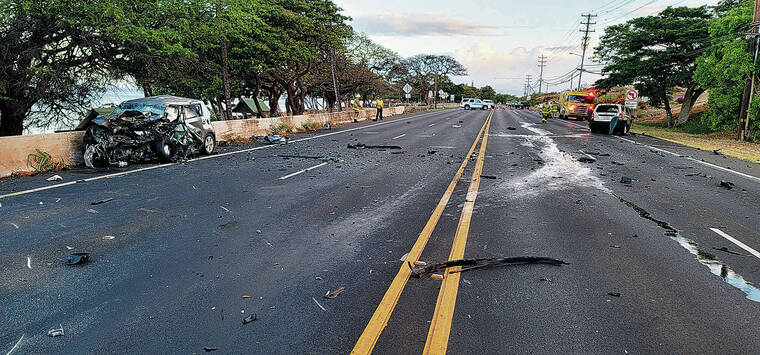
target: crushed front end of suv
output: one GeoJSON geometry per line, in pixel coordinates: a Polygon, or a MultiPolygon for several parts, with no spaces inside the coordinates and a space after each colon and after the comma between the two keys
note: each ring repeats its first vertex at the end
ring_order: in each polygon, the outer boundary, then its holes
{"type": "Polygon", "coordinates": [[[210,154],[215,150],[216,140],[209,114],[201,101],[171,96],[156,96],[123,102],[113,113],[95,118],[81,124],[79,128],[86,128],[83,143],[83,154],[86,167],[118,166],[122,167],[132,164],[159,160],[165,162],[177,162],[197,153],[210,154]]]}

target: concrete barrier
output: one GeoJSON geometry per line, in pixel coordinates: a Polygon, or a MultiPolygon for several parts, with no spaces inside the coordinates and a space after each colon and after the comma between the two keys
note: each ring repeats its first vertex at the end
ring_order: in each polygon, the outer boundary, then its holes
{"type": "MultiPolygon", "coordinates": [[[[27,157],[31,154],[35,154],[37,150],[50,154],[53,159],[59,160],[69,166],[83,165],[82,150],[82,140],[85,132],[74,132],[52,133],[21,136],[0,137],[0,177],[6,177],[18,173],[31,172],[35,170],[27,165],[27,157]]],[[[222,121],[212,122],[217,135],[217,140],[226,139],[230,137],[244,137],[259,136],[268,134],[272,127],[284,123],[298,130],[307,122],[320,125],[346,123],[353,121],[353,110],[343,112],[331,113],[323,113],[284,117],[222,121]]],[[[402,114],[407,110],[402,106],[385,109],[382,116],[386,117],[402,114]]],[[[373,108],[360,110],[359,119],[364,120],[374,117],[376,110],[373,108]]]]}

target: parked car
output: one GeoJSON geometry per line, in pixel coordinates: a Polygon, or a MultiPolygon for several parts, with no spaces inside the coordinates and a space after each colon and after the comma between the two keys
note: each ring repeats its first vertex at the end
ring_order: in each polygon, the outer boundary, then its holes
{"type": "Polygon", "coordinates": [[[210,154],[214,151],[216,144],[216,136],[210,118],[210,114],[201,100],[164,95],[126,101],[120,104],[111,114],[97,117],[79,125],[87,127],[83,142],[83,152],[85,164],[89,167],[108,165],[121,166],[158,159],[165,162],[173,162],[197,153],[210,154]]]}
{"type": "Polygon", "coordinates": [[[598,104],[593,112],[589,122],[591,131],[593,133],[616,134],[623,135],[627,135],[633,122],[633,114],[631,110],[623,105],[615,104],[598,104]]]}
{"type": "Polygon", "coordinates": [[[489,107],[482,100],[475,98],[472,98],[468,99],[463,99],[461,103],[460,102],[460,107],[466,109],[464,110],[477,109],[486,109],[489,107]]]}

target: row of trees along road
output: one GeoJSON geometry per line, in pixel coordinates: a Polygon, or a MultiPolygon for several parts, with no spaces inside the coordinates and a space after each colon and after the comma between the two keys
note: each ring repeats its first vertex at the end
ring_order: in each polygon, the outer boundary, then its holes
{"type": "Polygon", "coordinates": [[[230,100],[239,97],[264,97],[269,99],[270,112],[264,112],[256,100],[257,109],[261,115],[280,115],[278,102],[285,94],[287,114],[302,114],[321,97],[326,101],[328,110],[341,109],[358,93],[365,102],[381,96],[388,98],[403,98],[402,87],[408,82],[415,88],[411,95],[420,101],[429,102],[428,92],[442,90],[452,93],[458,87],[451,82],[451,76],[467,75],[466,69],[450,56],[420,55],[405,59],[352,30],[341,10],[331,0],[170,0],[148,1],[120,0],[0,0],[0,136],[19,135],[29,125],[43,126],[75,122],[109,86],[129,83],[142,89],[146,96],[167,94],[204,99],[220,118],[230,118],[230,100]]]}
{"type": "MultiPolygon", "coordinates": [[[[752,73],[758,70],[748,49],[748,43],[744,35],[752,25],[754,0],[724,0],[712,7],[705,6],[694,8],[684,7],[668,8],[656,15],[632,19],[625,23],[608,27],[595,50],[596,59],[606,64],[602,72],[608,76],[598,81],[596,85],[606,88],[621,85],[633,85],[645,96],[650,97],[650,104],[665,109],[669,128],[688,120],[695,101],[704,91],[709,90],[708,111],[701,118],[701,124],[713,130],[727,130],[736,128],[739,122],[742,94],[745,83],[752,73]],[[676,119],[671,112],[671,95],[676,87],[686,88],[682,109],[676,119]]],[[[754,94],[752,105],[749,110],[750,132],[760,131],[760,97],[754,94]]]]}

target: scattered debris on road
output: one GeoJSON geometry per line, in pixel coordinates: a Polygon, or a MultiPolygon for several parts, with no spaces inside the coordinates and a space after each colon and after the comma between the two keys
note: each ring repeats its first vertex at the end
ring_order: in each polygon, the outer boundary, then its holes
{"type": "Polygon", "coordinates": [[[319,308],[326,312],[326,310],[313,296],[312,298],[313,300],[319,308]]]}
{"type": "Polygon", "coordinates": [[[63,178],[59,175],[55,175],[46,179],[48,181],[54,182],[59,181],[63,181],[63,178]]]}
{"type": "Polygon", "coordinates": [[[341,286],[334,290],[328,290],[326,294],[325,293],[324,298],[330,299],[334,299],[335,298],[346,289],[344,286],[341,286]]]}
{"type": "Polygon", "coordinates": [[[256,316],[255,313],[251,313],[250,315],[243,319],[243,324],[247,324],[256,320],[256,316]]]}
{"type": "Polygon", "coordinates": [[[265,139],[268,143],[273,144],[287,144],[289,140],[287,136],[266,136],[265,139]]]}
{"type": "Polygon", "coordinates": [[[735,186],[735,184],[731,182],[727,181],[721,180],[720,185],[720,187],[722,187],[728,190],[730,190],[734,188],[735,186]]]}
{"type": "Polygon", "coordinates": [[[715,149],[717,150],[713,150],[713,153],[716,155],[721,155],[723,154],[723,150],[721,149],[715,149]]]}
{"type": "Polygon", "coordinates": [[[506,129],[510,130],[517,130],[517,128],[515,127],[514,127],[511,126],[506,129]]]}
{"type": "Polygon", "coordinates": [[[443,280],[444,278],[445,277],[441,274],[432,274],[430,277],[434,279],[443,280]]]}
{"type": "Polygon", "coordinates": [[[91,202],[91,205],[98,205],[106,203],[111,201],[115,199],[113,198],[107,198],[102,200],[91,202]]]}
{"type": "Polygon", "coordinates": [[[65,334],[61,324],[59,324],[59,328],[49,330],[47,334],[49,337],[53,337],[64,336],[65,334]]]}
{"type": "Polygon", "coordinates": [[[94,214],[100,213],[99,212],[93,209],[88,209],[87,212],[94,214]]]}
{"type": "Polygon", "coordinates": [[[492,175],[481,175],[480,177],[483,179],[490,179],[494,180],[498,178],[497,177],[492,175]]]}
{"type": "Polygon", "coordinates": [[[105,236],[101,239],[106,240],[111,240],[115,239],[115,236],[105,236]]]}
{"type": "Polygon", "coordinates": [[[202,349],[206,352],[210,352],[215,351],[218,349],[215,347],[207,347],[209,346],[205,347],[202,349]]]}
{"type": "Polygon", "coordinates": [[[434,273],[451,267],[462,266],[469,266],[460,270],[451,271],[448,273],[462,272],[489,267],[498,266],[529,264],[545,264],[559,266],[569,263],[562,260],[545,257],[510,257],[506,258],[492,258],[470,259],[463,259],[450,261],[419,267],[413,267],[411,263],[408,264],[412,271],[412,276],[416,278],[422,278],[427,277],[434,273]]]}
{"type": "Polygon", "coordinates": [[[621,297],[621,294],[617,292],[608,292],[607,294],[614,297],[621,297]]]}
{"type": "Polygon", "coordinates": [[[30,270],[32,269],[31,264],[31,258],[29,257],[27,257],[27,261],[26,265],[30,270]]]}
{"type": "Polygon", "coordinates": [[[577,159],[579,162],[586,163],[594,163],[598,160],[594,158],[586,156],[582,156],[577,159]]]}
{"type": "Polygon", "coordinates": [[[625,184],[632,184],[633,180],[633,179],[629,177],[624,176],[622,177],[621,178],[620,183],[625,184]]]}
{"type": "Polygon", "coordinates": [[[402,147],[393,145],[366,145],[362,143],[358,143],[354,145],[353,145],[349,143],[347,146],[348,149],[393,149],[398,150],[402,149],[402,147]]]}
{"type": "Polygon", "coordinates": [[[160,211],[151,209],[145,208],[139,208],[138,211],[150,213],[157,213],[160,211]]]}
{"type": "Polygon", "coordinates": [[[713,247],[714,250],[722,251],[727,253],[739,256],[748,256],[750,255],[740,253],[735,251],[729,250],[728,248],[724,247],[716,248],[718,247],[713,247]]]}
{"type": "Polygon", "coordinates": [[[89,261],[90,257],[90,253],[78,252],[80,253],[73,253],[67,256],[67,259],[66,264],[69,265],[76,265],[83,264],[89,261]]]}
{"type": "Polygon", "coordinates": [[[611,245],[610,248],[619,249],[622,247],[618,245],[611,245]]]}

